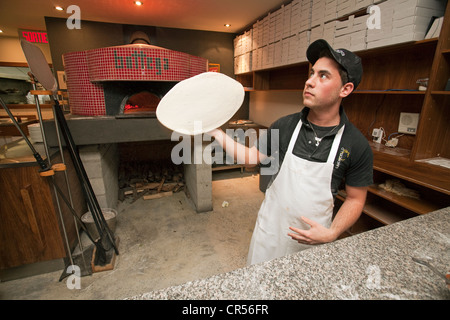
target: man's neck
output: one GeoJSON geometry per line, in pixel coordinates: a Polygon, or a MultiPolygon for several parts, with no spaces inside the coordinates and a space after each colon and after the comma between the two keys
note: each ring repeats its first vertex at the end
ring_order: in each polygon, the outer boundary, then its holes
{"type": "Polygon", "coordinates": [[[318,126],[326,127],[335,126],[339,124],[340,122],[340,117],[339,108],[332,108],[334,109],[323,111],[325,110],[314,110],[310,109],[307,118],[310,122],[318,126]]]}

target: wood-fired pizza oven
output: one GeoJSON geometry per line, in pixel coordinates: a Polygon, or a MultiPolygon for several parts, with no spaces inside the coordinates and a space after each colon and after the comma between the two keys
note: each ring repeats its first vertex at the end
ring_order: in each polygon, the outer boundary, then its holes
{"type": "MultiPolygon", "coordinates": [[[[147,44],[130,44],[121,46],[108,47],[84,51],[72,52],[63,55],[70,104],[71,114],[88,116],[121,115],[125,113],[126,99],[134,98],[141,101],[147,97],[151,105],[146,105],[144,113],[154,111],[158,101],[178,82],[193,76],[207,71],[208,60],[200,57],[147,44]],[[142,92],[142,97],[134,96],[142,92]]],[[[139,111],[135,105],[128,108],[134,107],[134,111],[139,111]]]]}

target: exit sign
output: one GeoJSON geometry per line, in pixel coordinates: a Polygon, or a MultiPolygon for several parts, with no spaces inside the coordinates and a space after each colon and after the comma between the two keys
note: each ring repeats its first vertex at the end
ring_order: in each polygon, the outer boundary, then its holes
{"type": "Polygon", "coordinates": [[[19,37],[33,43],[44,43],[49,44],[47,34],[45,31],[25,30],[19,30],[19,37]]]}

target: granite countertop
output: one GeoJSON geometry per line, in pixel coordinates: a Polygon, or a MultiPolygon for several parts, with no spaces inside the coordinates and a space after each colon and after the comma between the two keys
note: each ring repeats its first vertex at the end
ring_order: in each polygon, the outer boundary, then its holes
{"type": "Polygon", "coordinates": [[[427,260],[444,275],[450,270],[450,206],[428,214],[416,217],[326,244],[301,252],[263,263],[238,269],[228,273],[222,274],[157,291],[145,293],[128,298],[131,299],[162,299],[249,300],[280,299],[285,300],[300,299],[450,299],[450,290],[447,286],[444,279],[432,272],[430,268],[413,261],[413,257],[427,260]]]}

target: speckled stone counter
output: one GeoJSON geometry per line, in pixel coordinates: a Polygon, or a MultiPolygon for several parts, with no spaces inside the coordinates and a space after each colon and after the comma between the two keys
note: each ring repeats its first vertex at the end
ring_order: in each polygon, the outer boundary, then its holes
{"type": "Polygon", "coordinates": [[[158,291],[146,293],[129,298],[132,299],[202,299],[211,300],[220,299],[238,300],[270,299],[450,299],[450,290],[443,279],[434,273],[427,267],[413,261],[412,257],[426,259],[444,275],[450,268],[450,207],[363,233],[288,256],[203,279],[190,282],[158,291]]]}

